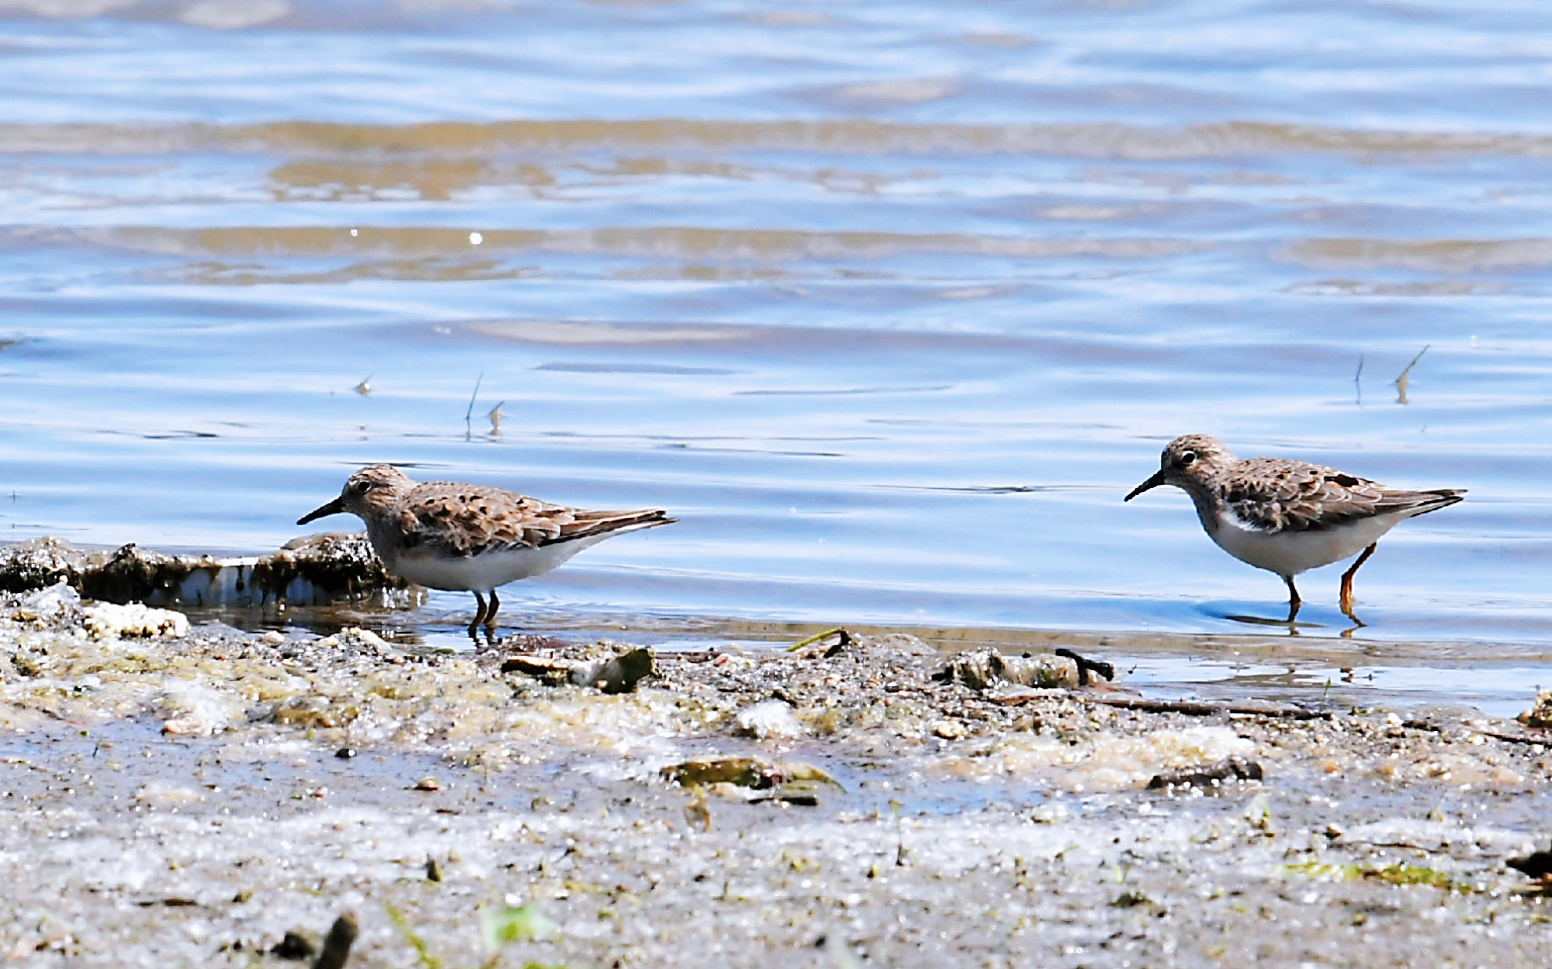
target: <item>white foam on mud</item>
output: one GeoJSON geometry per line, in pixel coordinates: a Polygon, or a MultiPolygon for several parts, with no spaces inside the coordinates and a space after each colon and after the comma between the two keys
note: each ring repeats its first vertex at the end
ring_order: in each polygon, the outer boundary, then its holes
{"type": "Polygon", "coordinates": [[[736,719],[740,732],[758,739],[792,740],[803,737],[807,732],[794,714],[790,705],[780,700],[773,699],[758,703],[738,713],[736,719]]]}
{"type": "Polygon", "coordinates": [[[173,676],[164,678],[163,690],[152,699],[152,706],[164,721],[163,731],[168,734],[190,736],[208,736],[244,718],[245,706],[233,693],[173,676]]]}
{"type": "Polygon", "coordinates": [[[1535,842],[1523,832],[1487,827],[1472,827],[1455,822],[1405,818],[1391,818],[1342,831],[1340,838],[1346,843],[1362,843],[1383,847],[1413,848],[1432,852],[1453,849],[1491,849],[1498,853],[1515,853],[1528,854],[1536,848],[1535,842]]]}

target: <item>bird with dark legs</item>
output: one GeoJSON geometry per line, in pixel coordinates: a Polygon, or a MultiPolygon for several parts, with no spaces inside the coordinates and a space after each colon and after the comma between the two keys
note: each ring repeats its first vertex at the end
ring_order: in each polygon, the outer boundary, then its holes
{"type": "Polygon", "coordinates": [[[299,525],[333,514],[354,513],[366,523],[369,541],[388,572],[410,582],[435,589],[474,592],[478,611],[467,629],[472,639],[483,626],[488,641],[494,641],[499,603],[496,587],[551,571],[582,550],[618,534],[674,523],[664,510],[590,511],[559,505],[488,486],[443,482],[416,483],[391,465],[373,465],[351,474],[338,497],[297,520],[299,525]]]}
{"type": "Polygon", "coordinates": [[[1461,502],[1465,489],[1402,490],[1392,488],[1321,465],[1286,458],[1238,458],[1216,439],[1205,435],[1185,435],[1170,442],[1162,452],[1159,471],[1127,494],[1125,502],[1163,484],[1181,488],[1191,497],[1203,528],[1216,544],[1239,560],[1282,576],[1290,593],[1288,623],[1294,623],[1302,603],[1293,577],[1358,553],[1358,558],[1341,577],[1340,600],[1341,611],[1356,624],[1363,625],[1354,612],[1353,580],[1359,568],[1374,554],[1378,540],[1401,521],[1461,502]]]}

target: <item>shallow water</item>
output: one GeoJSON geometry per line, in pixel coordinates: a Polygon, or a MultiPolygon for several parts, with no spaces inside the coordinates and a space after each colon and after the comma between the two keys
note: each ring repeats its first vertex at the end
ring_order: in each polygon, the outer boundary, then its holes
{"type": "MultiPolygon", "coordinates": [[[[1059,3],[1042,5],[525,3],[16,0],[0,6],[0,374],[1,509],[15,538],[53,533],[86,544],[266,551],[297,534],[294,518],[332,496],[353,466],[391,459],[420,476],[488,482],[583,506],[668,506],[681,523],[594,548],[560,573],[509,590],[507,618],[590,628],[611,615],[720,630],[727,619],[1204,634],[1263,633],[1225,617],[1280,615],[1283,585],[1214,549],[1179,492],[1120,503],[1176,433],[1211,431],[1242,453],[1304,456],[1397,485],[1469,487],[1467,503],[1399,527],[1359,576],[1361,641],[1475,643],[1497,691],[1523,695],[1544,665],[1513,662],[1507,644],[1552,645],[1544,572],[1552,556],[1552,339],[1547,336],[1552,119],[1545,102],[1552,16],[1538,4],[1059,3]],[[1393,381],[1424,348],[1401,397],[1393,381]]],[[[1304,578],[1306,638],[1344,632],[1330,568],[1304,578]]],[[[442,593],[408,621],[436,641],[455,639],[468,596],[442,593]]],[[[1453,692],[1457,675],[1438,672],[1396,694],[1453,692]]]]}

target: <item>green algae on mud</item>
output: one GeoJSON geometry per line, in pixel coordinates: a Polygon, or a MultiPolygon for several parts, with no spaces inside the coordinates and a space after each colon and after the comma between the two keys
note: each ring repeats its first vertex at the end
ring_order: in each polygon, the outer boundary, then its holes
{"type": "Polygon", "coordinates": [[[629,647],[520,636],[473,654],[451,655],[393,644],[361,629],[321,637],[198,627],[183,637],[94,638],[72,608],[44,612],[14,596],[0,605],[0,872],[10,890],[0,918],[0,954],[29,965],[253,965],[291,930],[318,936],[346,910],[359,920],[352,965],[412,965],[411,935],[447,967],[492,960],[480,928],[489,913],[532,905],[557,932],[506,944],[505,964],[770,966],[851,956],[880,964],[1170,966],[1336,962],[1347,965],[1544,964],[1552,952],[1544,899],[1505,860],[1542,844],[1551,757],[1535,733],[1506,722],[1331,710],[1329,719],[1291,720],[1263,713],[1196,715],[1107,707],[1093,690],[954,683],[948,657],[913,636],[855,636],[846,648],[658,654],[655,674],[622,694],[543,680],[506,665],[514,656],[556,664],[599,662],[629,647]],[[1263,778],[1147,791],[1150,779],[1233,758],[1257,764],[1263,778]],[[731,764],[771,783],[812,780],[799,797],[769,797],[719,777],[683,786],[685,764],[731,764]]]}

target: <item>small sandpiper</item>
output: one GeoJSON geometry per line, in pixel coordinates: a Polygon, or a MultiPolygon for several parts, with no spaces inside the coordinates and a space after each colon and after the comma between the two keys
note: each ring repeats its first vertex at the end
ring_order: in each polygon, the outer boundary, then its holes
{"type": "Polygon", "coordinates": [[[1397,490],[1329,468],[1298,460],[1274,458],[1237,459],[1218,439],[1202,434],[1175,438],[1162,452],[1160,470],[1126,496],[1126,501],[1165,483],[1183,489],[1192,498],[1203,527],[1218,546],[1244,562],[1282,576],[1290,593],[1288,622],[1292,624],[1302,603],[1293,576],[1361,552],[1358,558],[1341,578],[1340,605],[1344,614],[1361,625],[1353,610],[1353,576],[1375,550],[1377,541],[1400,521],[1460,502],[1465,489],[1397,490]]]}
{"type": "Polygon", "coordinates": [[[478,609],[468,631],[472,639],[483,624],[488,640],[494,640],[499,603],[496,587],[553,570],[580,551],[612,536],[675,522],[661,508],[626,511],[584,511],[485,486],[444,482],[416,483],[391,465],[373,465],[353,473],[338,497],[297,520],[299,526],[328,515],[351,512],[366,522],[369,540],[388,571],[410,582],[436,589],[474,592],[478,609]]]}

